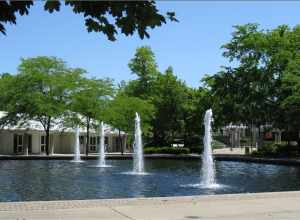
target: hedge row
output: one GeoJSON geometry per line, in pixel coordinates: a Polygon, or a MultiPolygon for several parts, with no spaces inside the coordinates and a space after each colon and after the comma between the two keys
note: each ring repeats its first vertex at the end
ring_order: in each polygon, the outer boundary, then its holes
{"type": "Polygon", "coordinates": [[[284,144],[280,144],[273,143],[269,144],[266,144],[260,148],[256,151],[252,152],[253,157],[254,156],[273,157],[286,157],[299,156],[300,150],[300,148],[297,146],[291,146],[284,144]]]}
{"type": "Polygon", "coordinates": [[[191,151],[187,148],[182,148],[166,147],[148,147],[144,149],[144,154],[189,154],[190,152],[191,151]]]}

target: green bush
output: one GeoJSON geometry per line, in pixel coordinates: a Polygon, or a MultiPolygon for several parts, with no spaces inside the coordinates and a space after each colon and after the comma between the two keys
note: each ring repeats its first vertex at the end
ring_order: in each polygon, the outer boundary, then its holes
{"type": "Polygon", "coordinates": [[[187,148],[182,148],[166,147],[148,147],[144,149],[144,154],[189,154],[190,152],[191,151],[187,148]]]}
{"type": "Polygon", "coordinates": [[[190,153],[202,154],[203,150],[203,146],[199,147],[201,146],[195,146],[187,148],[190,150],[190,153]]]}
{"type": "Polygon", "coordinates": [[[215,140],[213,140],[212,143],[212,148],[215,149],[220,149],[225,147],[226,145],[222,142],[215,140]]]}
{"type": "Polygon", "coordinates": [[[299,148],[298,146],[294,146],[283,144],[271,143],[269,143],[264,145],[256,151],[253,151],[252,154],[254,156],[274,157],[286,157],[297,156],[299,153],[299,148]]]}
{"type": "Polygon", "coordinates": [[[282,156],[288,156],[286,157],[293,156],[298,156],[299,154],[299,148],[298,146],[284,145],[278,145],[277,151],[277,155],[282,156]]]}
{"type": "MultiPolygon", "coordinates": [[[[190,151],[190,153],[202,154],[203,152],[203,150],[204,146],[202,145],[200,146],[187,146],[187,147],[190,151]]],[[[214,141],[212,144],[213,149],[219,149],[224,148],[224,144],[223,143],[214,141]]]]}
{"type": "Polygon", "coordinates": [[[229,140],[228,136],[218,135],[216,136],[215,137],[214,135],[213,140],[216,141],[220,142],[226,145],[230,145],[230,138],[229,140]]]}

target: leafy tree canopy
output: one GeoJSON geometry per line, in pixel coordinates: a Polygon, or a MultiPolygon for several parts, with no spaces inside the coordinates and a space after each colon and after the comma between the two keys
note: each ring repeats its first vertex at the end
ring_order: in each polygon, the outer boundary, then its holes
{"type": "Polygon", "coordinates": [[[77,82],[76,87],[71,96],[70,108],[73,112],[78,113],[82,116],[87,117],[88,120],[94,119],[103,120],[102,113],[103,110],[106,106],[108,101],[112,98],[114,93],[113,82],[111,79],[97,79],[93,78],[91,79],[83,77],[77,82]]]}
{"type": "Polygon", "coordinates": [[[103,120],[104,110],[107,106],[108,101],[112,98],[114,91],[113,87],[113,83],[111,79],[89,79],[83,77],[77,81],[76,89],[71,93],[71,99],[69,108],[73,113],[69,118],[71,122],[76,123],[80,125],[84,125],[87,129],[86,153],[87,156],[89,152],[89,144],[90,126],[98,126],[92,124],[94,118],[94,121],[98,119],[98,121],[103,120]]]}
{"type": "Polygon", "coordinates": [[[149,95],[152,93],[153,81],[158,77],[159,73],[156,62],[154,53],[153,52],[150,47],[146,46],[144,46],[136,49],[136,54],[135,52],[134,58],[131,59],[128,65],[133,74],[137,75],[137,80],[131,82],[129,86],[131,87],[126,91],[130,94],[135,96],[144,97],[149,95]]]}
{"type": "MultiPolygon", "coordinates": [[[[184,139],[185,144],[190,144],[191,137],[193,136],[202,129],[202,125],[203,109],[209,105],[208,93],[201,90],[203,88],[193,89],[187,86],[184,82],[177,78],[173,71],[173,67],[169,67],[164,73],[160,73],[157,66],[154,54],[150,47],[146,46],[138,47],[134,56],[130,61],[128,66],[137,77],[137,79],[121,83],[119,93],[131,97],[137,97],[147,101],[153,105],[154,112],[154,116],[149,122],[151,131],[148,136],[149,144],[161,146],[169,145],[175,141],[175,139],[184,139]],[[200,103],[205,101],[207,104],[200,103]],[[195,106],[199,104],[201,107],[195,106]]],[[[197,145],[201,144],[199,139],[197,145]]]]}
{"type": "Polygon", "coordinates": [[[144,135],[148,135],[151,130],[151,127],[149,123],[152,118],[154,109],[152,105],[148,102],[137,97],[132,97],[119,93],[109,104],[108,108],[106,108],[106,112],[105,117],[108,123],[117,129],[122,130],[131,134],[134,132],[134,120],[136,111],[140,115],[142,122],[142,128],[144,135]]]}
{"type": "MultiPolygon", "coordinates": [[[[108,40],[115,41],[116,39],[116,35],[119,29],[125,36],[132,35],[137,32],[142,39],[145,37],[149,38],[148,28],[153,29],[166,23],[167,19],[173,21],[177,21],[174,12],[167,12],[166,15],[162,15],[158,10],[154,1],[65,1],[64,4],[72,9],[75,14],[82,14],[84,17],[86,27],[88,32],[100,32],[107,36],[108,40]]],[[[16,24],[17,14],[22,15],[28,15],[31,7],[34,5],[35,1],[0,1],[0,32],[6,34],[4,24],[8,23],[12,24],[16,24]]],[[[47,0],[44,5],[44,10],[50,13],[59,12],[63,2],[56,0],[53,1],[47,0]]]]}
{"type": "Polygon", "coordinates": [[[58,121],[54,120],[62,117],[66,110],[67,105],[70,101],[70,95],[76,84],[77,79],[81,76],[83,70],[77,69],[69,69],[63,61],[54,57],[35,57],[37,58],[22,59],[18,69],[18,74],[14,75],[2,75],[0,100],[4,102],[4,110],[8,111],[8,115],[2,119],[2,123],[16,124],[21,119],[25,120],[32,119],[40,121],[46,133],[46,152],[49,153],[49,136],[50,128],[58,121]]]}
{"type": "Polygon", "coordinates": [[[282,93],[284,93],[284,98],[281,103],[280,107],[284,110],[285,116],[283,122],[284,122],[289,125],[291,129],[296,130],[300,130],[300,122],[299,124],[300,118],[300,56],[297,56],[293,61],[289,62],[289,64],[285,71],[284,77],[283,78],[282,89],[282,93]]]}
{"type": "Polygon", "coordinates": [[[285,98],[285,94],[282,89],[282,84],[286,69],[299,53],[300,37],[300,27],[296,26],[292,29],[285,25],[280,26],[272,30],[265,30],[259,29],[259,24],[247,24],[240,26],[235,26],[235,31],[233,32],[231,41],[223,46],[225,50],[223,55],[231,61],[236,61],[238,65],[234,67],[227,67],[214,76],[212,90],[215,97],[223,110],[222,114],[226,117],[227,121],[253,123],[258,125],[268,123],[273,123],[279,126],[285,126],[285,123],[280,124],[278,122],[282,121],[281,117],[285,115],[284,111],[281,107],[281,103],[285,98]]]}
{"type": "Polygon", "coordinates": [[[171,143],[177,135],[181,133],[183,128],[183,121],[184,105],[187,99],[187,88],[184,82],[178,79],[173,72],[173,68],[169,67],[164,74],[160,74],[157,79],[154,83],[153,88],[153,94],[151,98],[156,110],[155,113],[154,128],[153,130],[155,138],[161,142],[167,144],[171,143]]]}

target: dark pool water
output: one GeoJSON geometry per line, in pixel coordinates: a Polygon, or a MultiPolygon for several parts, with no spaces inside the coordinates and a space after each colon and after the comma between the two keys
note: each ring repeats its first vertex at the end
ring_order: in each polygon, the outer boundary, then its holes
{"type": "Polygon", "coordinates": [[[225,187],[214,189],[204,189],[185,186],[191,184],[196,184],[200,182],[200,161],[166,160],[161,159],[151,160],[145,160],[145,170],[151,175],[127,175],[123,173],[132,170],[132,160],[108,160],[108,164],[115,166],[110,168],[100,168],[92,167],[97,161],[87,161],[83,163],[71,163],[70,161],[58,160],[6,161],[0,161],[0,201],[27,201],[50,200],[91,199],[110,198],[145,197],[170,196],[178,196],[212,194],[260,192],[300,190],[300,167],[271,165],[250,163],[217,161],[216,166],[217,180],[219,184],[225,185],[225,187]]]}

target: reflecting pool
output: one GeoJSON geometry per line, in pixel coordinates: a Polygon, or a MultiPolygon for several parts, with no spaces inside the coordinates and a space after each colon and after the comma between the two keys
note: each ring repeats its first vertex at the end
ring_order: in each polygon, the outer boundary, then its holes
{"type": "Polygon", "coordinates": [[[0,161],[0,201],[28,201],[51,200],[90,199],[113,198],[144,197],[173,196],[237,193],[281,191],[300,190],[300,167],[259,164],[251,163],[220,161],[216,161],[215,166],[217,183],[222,186],[214,189],[204,189],[199,187],[195,187],[200,181],[200,173],[199,160],[186,160],[146,159],[144,164],[147,175],[127,175],[132,169],[132,160],[107,160],[107,164],[113,166],[108,168],[102,168],[96,167],[98,160],[89,160],[82,163],[72,163],[66,160],[4,160],[0,161]]]}

